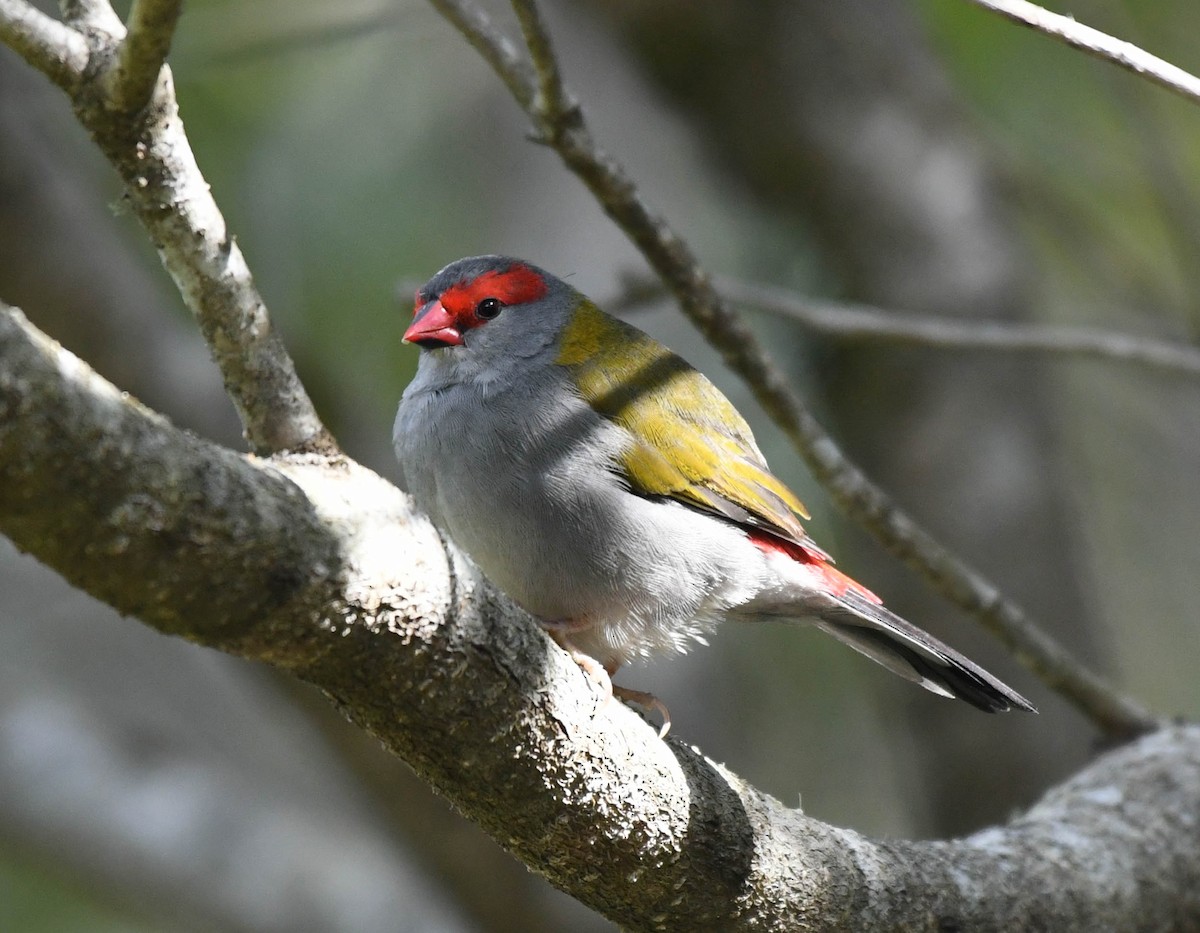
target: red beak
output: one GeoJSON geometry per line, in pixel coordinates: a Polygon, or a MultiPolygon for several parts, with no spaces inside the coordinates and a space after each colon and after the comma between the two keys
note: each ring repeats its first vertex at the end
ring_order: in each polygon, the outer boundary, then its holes
{"type": "Polygon", "coordinates": [[[464,341],[454,316],[444,308],[440,301],[435,300],[429,304],[419,313],[403,335],[403,342],[414,343],[424,348],[433,348],[463,345],[464,341]]]}

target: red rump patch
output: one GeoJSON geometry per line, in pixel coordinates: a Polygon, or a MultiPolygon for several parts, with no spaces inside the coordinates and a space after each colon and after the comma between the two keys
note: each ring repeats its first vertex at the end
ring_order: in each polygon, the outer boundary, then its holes
{"type": "Polygon", "coordinates": [[[882,605],[882,600],[875,594],[857,582],[799,544],[755,531],[749,531],[748,534],[751,541],[764,552],[776,552],[784,554],[802,564],[809,566],[820,576],[834,596],[841,597],[848,591],[852,591],[870,602],[882,605]]]}
{"type": "Polygon", "coordinates": [[[481,301],[487,298],[495,298],[506,305],[517,305],[540,298],[547,293],[547,286],[541,275],[523,264],[515,264],[504,270],[485,272],[474,279],[456,284],[446,289],[440,297],[443,306],[457,316],[472,312],[481,301]]]}

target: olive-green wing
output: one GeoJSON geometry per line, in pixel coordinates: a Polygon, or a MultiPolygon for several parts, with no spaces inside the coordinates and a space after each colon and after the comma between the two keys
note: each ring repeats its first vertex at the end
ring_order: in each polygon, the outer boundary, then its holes
{"type": "Polygon", "coordinates": [[[619,462],[631,490],[643,496],[671,498],[790,540],[822,555],[807,536],[799,519],[809,517],[800,500],[771,473],[745,421],[727,399],[708,379],[650,336],[610,316],[584,298],[564,332],[557,363],[569,369],[581,395],[597,411],[628,430],[634,440],[619,462]]]}

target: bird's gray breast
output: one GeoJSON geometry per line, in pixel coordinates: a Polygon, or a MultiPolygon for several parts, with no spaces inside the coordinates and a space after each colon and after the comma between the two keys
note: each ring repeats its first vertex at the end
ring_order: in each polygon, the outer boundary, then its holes
{"type": "Polygon", "coordinates": [[[525,373],[521,379],[504,383],[413,381],[398,411],[394,439],[408,490],[416,502],[466,552],[492,581],[534,614],[550,621],[610,611],[623,583],[614,544],[629,533],[621,525],[620,498],[628,495],[613,470],[624,443],[623,431],[600,417],[570,388],[564,371],[552,366],[542,374],[525,373]]]}

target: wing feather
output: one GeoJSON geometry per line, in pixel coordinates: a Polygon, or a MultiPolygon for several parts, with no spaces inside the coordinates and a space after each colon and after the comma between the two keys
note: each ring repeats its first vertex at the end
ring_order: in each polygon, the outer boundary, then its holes
{"type": "Polygon", "coordinates": [[[633,439],[621,459],[620,467],[632,491],[642,496],[671,498],[815,550],[800,521],[809,517],[801,501],[770,471],[745,420],[710,381],[681,358],[643,332],[608,315],[584,298],[565,331],[557,362],[570,370],[580,393],[596,411],[625,428],[633,439]]]}

